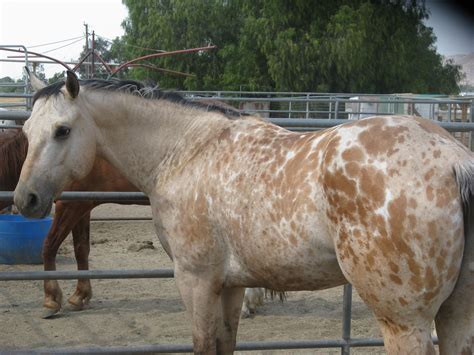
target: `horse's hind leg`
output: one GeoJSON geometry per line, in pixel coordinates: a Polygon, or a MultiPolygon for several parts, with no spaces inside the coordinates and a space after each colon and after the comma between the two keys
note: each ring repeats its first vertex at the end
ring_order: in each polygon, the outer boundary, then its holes
{"type": "MultiPolygon", "coordinates": [[[[435,320],[437,333],[439,340],[440,354],[451,354],[455,355],[460,354],[466,355],[474,353],[474,229],[471,225],[469,230],[466,234],[464,253],[460,274],[454,290],[445,302],[441,306],[435,320]]],[[[474,206],[471,206],[470,221],[474,221],[474,206]]]]}
{"type": "Polygon", "coordinates": [[[383,333],[384,345],[387,354],[406,355],[410,354],[414,355],[423,354],[435,354],[434,346],[431,337],[431,323],[429,320],[424,324],[413,325],[408,322],[404,325],[403,322],[395,322],[389,318],[376,317],[383,333]]]}
{"type": "Polygon", "coordinates": [[[220,354],[232,354],[235,348],[237,331],[239,322],[242,305],[245,289],[243,288],[233,288],[229,289],[223,289],[221,295],[221,320],[219,325],[218,323],[217,338],[217,352],[220,354]]]}
{"type": "MultiPolygon", "coordinates": [[[[72,230],[74,249],[78,270],[89,270],[90,238],[90,209],[81,219],[72,230]]],[[[92,296],[92,291],[91,284],[89,279],[79,279],[74,293],[69,297],[68,302],[72,310],[81,310],[90,300],[92,296]]]]}

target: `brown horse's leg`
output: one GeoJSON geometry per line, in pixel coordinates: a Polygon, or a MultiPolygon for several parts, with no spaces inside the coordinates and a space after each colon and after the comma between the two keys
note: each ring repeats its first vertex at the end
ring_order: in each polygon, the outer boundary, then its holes
{"type": "MultiPolygon", "coordinates": [[[[55,214],[52,226],[43,244],[43,255],[44,271],[51,271],[56,270],[56,263],[55,263],[57,252],[60,246],[69,233],[85,213],[89,211],[94,207],[88,202],[64,202],[58,201],[55,207],[55,214]]],[[[44,309],[43,317],[46,318],[55,314],[61,309],[62,301],[62,293],[57,280],[44,280],[44,288],[45,296],[43,305],[44,309]]]]}
{"type": "Polygon", "coordinates": [[[221,295],[221,303],[222,307],[221,312],[221,320],[217,330],[217,354],[232,354],[235,348],[237,332],[245,289],[246,288],[233,288],[231,289],[223,289],[221,295]]]}
{"type": "MultiPolygon", "coordinates": [[[[78,270],[89,270],[89,263],[88,261],[90,249],[90,211],[88,211],[81,219],[79,223],[74,227],[72,231],[76,261],[78,270]]],[[[76,289],[73,295],[69,297],[68,302],[73,310],[80,310],[88,303],[92,296],[92,291],[91,284],[89,279],[79,279],[77,285],[76,289]]]]}
{"type": "Polygon", "coordinates": [[[437,332],[439,340],[440,354],[451,354],[456,355],[460,354],[467,355],[474,353],[474,221],[474,206],[471,206],[470,216],[468,220],[471,224],[466,234],[463,259],[460,274],[454,290],[448,298],[442,305],[435,319],[437,332]]]}

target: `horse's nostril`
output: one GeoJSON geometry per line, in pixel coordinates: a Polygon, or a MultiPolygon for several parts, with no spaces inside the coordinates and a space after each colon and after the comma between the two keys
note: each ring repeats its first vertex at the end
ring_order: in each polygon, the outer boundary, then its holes
{"type": "Polygon", "coordinates": [[[30,207],[34,207],[36,206],[38,202],[38,198],[36,194],[32,193],[31,192],[28,196],[28,204],[30,207]]]}

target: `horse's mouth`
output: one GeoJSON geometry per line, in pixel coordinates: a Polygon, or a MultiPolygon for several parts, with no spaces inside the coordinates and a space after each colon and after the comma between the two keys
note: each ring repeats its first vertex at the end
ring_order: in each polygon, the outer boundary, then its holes
{"type": "Polygon", "coordinates": [[[39,218],[44,218],[50,215],[52,209],[53,203],[52,199],[50,199],[47,204],[46,207],[43,212],[39,218]]]}
{"type": "Polygon", "coordinates": [[[16,206],[22,215],[28,218],[43,218],[49,215],[52,209],[53,199],[51,198],[42,198],[41,195],[35,193],[31,193],[27,190],[23,189],[21,185],[18,185],[15,191],[15,196],[14,201],[16,206]]]}
{"type": "Polygon", "coordinates": [[[24,216],[28,218],[37,218],[41,219],[47,217],[51,212],[53,203],[51,198],[50,200],[34,208],[19,208],[20,213],[24,216]]]}

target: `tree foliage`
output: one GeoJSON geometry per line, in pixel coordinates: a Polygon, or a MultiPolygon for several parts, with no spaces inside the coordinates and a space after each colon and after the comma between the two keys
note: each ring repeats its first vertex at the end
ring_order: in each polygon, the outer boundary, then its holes
{"type": "Polygon", "coordinates": [[[8,86],[16,84],[15,80],[8,76],[4,76],[6,77],[0,78],[0,84],[2,84],[2,86],[0,86],[0,92],[7,93],[21,92],[20,91],[20,89],[14,86],[8,86]]]}
{"type": "Polygon", "coordinates": [[[360,92],[373,93],[411,92],[416,93],[457,93],[460,76],[459,67],[450,62],[444,63],[434,46],[436,39],[431,28],[426,27],[422,22],[428,15],[422,0],[343,0],[319,1],[297,0],[209,0],[203,1],[181,0],[122,0],[129,10],[129,15],[123,24],[125,36],[115,40],[112,49],[114,57],[122,61],[152,53],[151,49],[172,50],[204,46],[208,44],[218,45],[218,50],[164,57],[149,61],[152,65],[197,75],[193,77],[176,76],[137,67],[129,71],[130,76],[139,79],[152,78],[166,88],[194,89],[360,92]]]}

